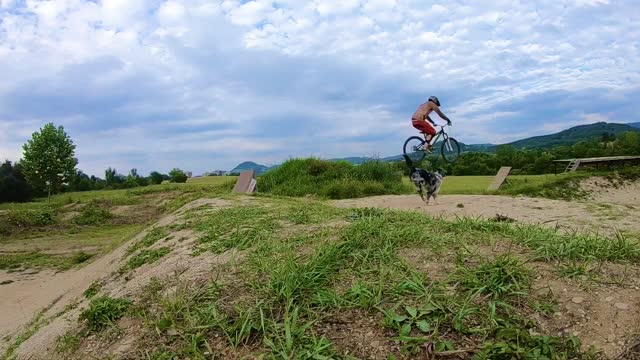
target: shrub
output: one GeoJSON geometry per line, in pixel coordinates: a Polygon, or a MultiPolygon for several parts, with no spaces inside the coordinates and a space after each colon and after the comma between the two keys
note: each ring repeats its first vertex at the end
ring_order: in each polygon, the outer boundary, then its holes
{"type": "Polygon", "coordinates": [[[92,300],[86,310],[81,313],[79,320],[82,321],[86,321],[88,328],[94,331],[99,331],[106,327],[111,325],[115,321],[124,316],[131,302],[130,300],[118,298],[102,297],[97,297],[92,300]]]}
{"type": "Polygon", "coordinates": [[[90,259],[93,256],[90,254],[88,254],[82,251],[80,251],[74,253],[71,258],[71,262],[74,264],[78,264],[83,263],[90,259]]]}
{"type": "Polygon", "coordinates": [[[92,204],[85,207],[79,216],[74,219],[74,222],[79,225],[96,225],[103,224],[107,222],[112,218],[112,214],[108,209],[104,209],[92,204]]]}
{"type": "Polygon", "coordinates": [[[171,179],[172,182],[177,183],[186,183],[186,182],[188,178],[186,174],[181,170],[177,168],[175,168],[170,171],[169,175],[171,179]]]}
{"type": "Polygon", "coordinates": [[[354,165],[345,161],[326,161],[313,158],[288,160],[280,166],[262,175],[258,181],[258,190],[262,192],[271,193],[275,195],[292,196],[316,195],[333,199],[352,198],[375,195],[404,193],[408,190],[402,182],[402,172],[393,164],[377,160],[367,161],[360,165],[354,165]]]}
{"type": "Polygon", "coordinates": [[[39,226],[44,226],[54,224],[56,221],[54,209],[49,208],[41,208],[43,209],[31,210],[11,210],[6,213],[7,223],[13,226],[13,227],[24,228],[39,226]]]}

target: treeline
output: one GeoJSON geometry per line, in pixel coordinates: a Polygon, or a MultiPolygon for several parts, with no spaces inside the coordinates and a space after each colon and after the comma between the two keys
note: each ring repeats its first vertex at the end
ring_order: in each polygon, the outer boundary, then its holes
{"type": "Polygon", "coordinates": [[[136,168],[131,169],[127,176],[117,172],[116,170],[110,167],[105,170],[105,175],[104,179],[97,177],[88,175],[79,170],[70,182],[64,186],[63,192],[76,191],[107,190],[114,189],[121,189],[160,184],[164,181],[176,183],[185,183],[187,180],[187,176],[182,170],[175,168],[168,175],[154,171],[145,177],[139,175],[136,168]]]}
{"type": "MultiPolygon", "coordinates": [[[[553,160],[572,158],[581,158],[611,156],[640,155],[640,132],[626,132],[617,136],[607,133],[603,134],[601,139],[597,140],[579,142],[568,146],[559,146],[549,149],[521,150],[509,145],[498,146],[495,153],[469,152],[461,154],[455,164],[446,163],[442,158],[434,154],[424,159],[421,166],[432,169],[441,168],[445,170],[448,175],[494,175],[501,166],[513,166],[512,174],[530,175],[552,173],[556,170],[553,160]]],[[[397,166],[407,173],[406,167],[403,162],[398,162],[397,166]]],[[[558,164],[557,171],[563,171],[562,164],[558,164]]]]}
{"type": "MultiPolygon", "coordinates": [[[[151,172],[148,176],[140,176],[136,169],[131,169],[127,175],[120,174],[114,169],[110,167],[105,170],[104,178],[86,175],[82,170],[77,170],[73,176],[56,191],[57,193],[84,191],[101,190],[126,189],[151,185],[160,184],[164,181],[175,183],[185,183],[188,177],[182,169],[175,168],[168,174],[163,174],[156,171],[151,172]]],[[[43,188],[39,190],[28,181],[23,172],[22,166],[19,162],[15,164],[8,160],[0,165],[0,203],[5,202],[23,202],[30,201],[35,196],[41,196],[46,195],[43,188]]]]}
{"type": "Polygon", "coordinates": [[[7,160],[0,165],[0,202],[24,202],[29,201],[34,197],[72,191],[86,191],[108,189],[120,189],[159,184],[165,181],[177,183],[184,183],[188,178],[184,171],[174,167],[167,175],[155,171],[146,176],[140,176],[136,169],[131,169],[127,175],[123,175],[110,167],[106,169],[104,179],[94,176],[90,176],[76,168],[78,161],[75,155],[75,145],[62,126],[55,127],[52,123],[48,123],[39,131],[32,133],[32,138],[23,145],[23,158],[15,163],[7,160]]]}

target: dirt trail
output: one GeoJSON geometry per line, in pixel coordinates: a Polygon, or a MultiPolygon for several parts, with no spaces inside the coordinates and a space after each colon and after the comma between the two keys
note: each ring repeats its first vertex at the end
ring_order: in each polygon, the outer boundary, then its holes
{"type": "Polygon", "coordinates": [[[445,195],[439,196],[439,205],[426,205],[418,195],[392,195],[388,196],[377,196],[357,199],[337,200],[331,202],[338,207],[371,207],[410,210],[418,210],[435,216],[454,217],[476,217],[491,218],[497,215],[505,215],[519,222],[581,229],[586,230],[598,230],[613,233],[616,229],[634,232],[640,232],[640,224],[637,220],[640,216],[640,207],[612,203],[586,202],[571,202],[538,198],[498,196],[490,195],[445,195]]]}
{"type": "MultiPolygon", "coordinates": [[[[45,317],[49,317],[60,312],[68,305],[74,301],[95,281],[108,276],[119,267],[129,245],[140,240],[148,233],[146,229],[110,253],[79,269],[58,273],[49,270],[40,272],[33,271],[20,274],[0,271],[0,284],[4,281],[14,281],[0,286],[0,355],[4,352],[15,336],[23,331],[39,312],[46,308],[45,317]]],[[[173,223],[179,215],[190,209],[220,201],[209,199],[200,199],[184,206],[175,213],[162,218],[154,225],[161,226],[173,223]]]]}

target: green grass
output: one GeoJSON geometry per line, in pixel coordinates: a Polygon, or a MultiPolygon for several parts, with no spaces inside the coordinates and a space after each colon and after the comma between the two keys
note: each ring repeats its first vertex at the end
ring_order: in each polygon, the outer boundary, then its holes
{"type": "Polygon", "coordinates": [[[231,182],[231,183],[235,184],[237,180],[238,176],[205,176],[201,177],[195,178],[190,178],[187,180],[187,184],[202,185],[219,185],[231,182]]]}
{"type": "Polygon", "coordinates": [[[32,233],[3,240],[0,244],[7,249],[16,249],[13,253],[6,252],[0,255],[0,269],[34,268],[39,269],[50,268],[58,270],[67,270],[79,264],[85,263],[93,257],[107,253],[132,237],[142,229],[142,225],[105,225],[101,227],[82,228],[75,231],[54,230],[45,235],[38,233],[32,233]]]}
{"type": "Polygon", "coordinates": [[[142,346],[153,353],[180,358],[198,358],[206,354],[225,358],[225,346],[232,352],[240,351],[249,357],[288,358],[334,357],[344,351],[318,333],[335,314],[353,309],[366,311],[361,316],[375,316],[382,320],[377,324],[394,333],[388,339],[398,341],[401,351],[389,349],[391,355],[411,357],[424,350],[424,342],[430,342],[435,353],[444,353],[469,346],[468,341],[475,342],[477,359],[498,358],[499,353],[526,358],[569,358],[579,353],[577,338],[531,335],[536,328],[527,318],[532,310],[546,316],[556,308],[550,297],[538,298],[531,293],[532,273],[520,259],[508,254],[478,262],[464,251],[466,246],[508,238],[530,249],[533,259],[544,249],[549,259],[566,259],[586,257],[613,258],[620,261],[635,260],[640,245],[632,242],[607,250],[609,239],[577,237],[543,229],[489,221],[463,219],[456,221],[429,218],[419,213],[372,209],[341,210],[312,205],[308,202],[275,199],[261,199],[258,204],[206,213],[191,212],[187,217],[188,225],[207,235],[197,247],[204,245],[218,253],[235,247],[248,252],[236,278],[224,283],[213,282],[195,287],[186,283],[170,284],[154,283],[136,306],[135,315],[143,320],[147,331],[142,346]],[[405,247],[420,247],[437,257],[441,253],[458,252],[457,268],[444,280],[432,281],[398,257],[397,251],[405,247]],[[324,222],[342,218],[346,226],[308,234],[301,233],[278,236],[280,220],[305,225],[324,222]],[[168,294],[163,291],[165,286],[178,287],[168,294]]]}
{"type": "Polygon", "coordinates": [[[114,324],[114,322],[124,316],[128,308],[131,304],[131,300],[117,298],[117,299],[106,297],[96,297],[98,298],[93,298],[89,304],[89,307],[80,314],[79,320],[85,322],[87,327],[92,331],[99,331],[114,324]]]}
{"type": "Polygon", "coordinates": [[[149,264],[154,262],[161,258],[167,254],[172,250],[167,247],[162,247],[157,249],[144,249],[139,252],[131,257],[128,262],[129,269],[134,269],[139,267],[145,264],[149,264]]]}
{"type": "Polygon", "coordinates": [[[309,159],[292,159],[285,162],[279,167],[260,176],[258,180],[258,191],[278,195],[301,197],[307,195],[314,195],[324,198],[339,199],[388,194],[400,194],[405,193],[410,189],[402,180],[402,173],[391,164],[379,161],[372,161],[356,166],[344,161],[333,162],[311,158],[309,159]]]}

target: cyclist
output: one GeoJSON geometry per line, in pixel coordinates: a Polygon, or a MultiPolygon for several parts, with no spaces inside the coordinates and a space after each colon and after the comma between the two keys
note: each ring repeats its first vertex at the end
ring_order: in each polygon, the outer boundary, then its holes
{"type": "Polygon", "coordinates": [[[434,110],[440,117],[448,122],[448,126],[452,124],[449,118],[445,116],[439,108],[440,102],[436,96],[430,96],[427,102],[420,105],[412,116],[412,126],[421,132],[425,133],[425,139],[428,145],[427,151],[431,151],[432,147],[430,143],[432,137],[436,134],[435,123],[428,115],[434,110]]]}

